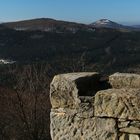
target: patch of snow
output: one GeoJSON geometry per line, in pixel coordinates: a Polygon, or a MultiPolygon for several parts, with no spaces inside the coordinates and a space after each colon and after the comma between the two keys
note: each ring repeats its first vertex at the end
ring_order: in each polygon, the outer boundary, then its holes
{"type": "Polygon", "coordinates": [[[105,19],[101,19],[103,20],[96,21],[95,24],[107,24],[111,22],[112,21],[105,19]]]}
{"type": "Polygon", "coordinates": [[[16,63],[16,61],[8,60],[4,59],[0,59],[0,64],[12,64],[16,63]]]}
{"type": "Polygon", "coordinates": [[[17,31],[23,31],[27,30],[27,28],[21,27],[15,27],[14,29],[17,31]]]}
{"type": "Polygon", "coordinates": [[[44,31],[46,32],[53,31],[55,29],[52,27],[47,27],[49,28],[45,28],[44,31]]]}
{"type": "Polygon", "coordinates": [[[107,24],[109,23],[103,22],[99,23],[102,24],[107,24]]]}
{"type": "Polygon", "coordinates": [[[89,28],[88,31],[95,32],[97,30],[95,29],[89,28]]]}
{"type": "Polygon", "coordinates": [[[109,20],[105,19],[102,21],[107,23],[110,22],[109,20]]]}

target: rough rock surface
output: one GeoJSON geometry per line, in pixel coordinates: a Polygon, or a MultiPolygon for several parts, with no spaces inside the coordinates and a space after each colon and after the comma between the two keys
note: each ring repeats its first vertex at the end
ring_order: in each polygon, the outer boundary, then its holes
{"type": "Polygon", "coordinates": [[[50,96],[52,107],[50,117],[51,123],[50,127],[52,140],[140,140],[140,80],[140,76],[135,74],[124,74],[117,73],[109,77],[109,80],[113,88],[105,90],[99,89],[100,85],[98,84],[105,85],[101,82],[99,82],[100,76],[98,73],[95,72],[91,73],[75,73],[63,74],[55,76],[51,84],[50,91],[50,96]]]}
{"type": "Polygon", "coordinates": [[[86,118],[86,119],[81,116],[79,118],[79,116],[76,112],[74,113],[73,111],[63,110],[61,113],[61,110],[55,110],[57,109],[51,111],[51,134],[53,140],[117,140],[117,135],[116,122],[114,119],[110,118],[106,119],[102,118],[92,117],[86,118]]]}
{"type": "Polygon", "coordinates": [[[88,94],[96,92],[96,87],[99,81],[100,77],[101,76],[97,73],[96,72],[88,73],[90,72],[86,72],[82,73],[75,73],[63,74],[55,76],[50,86],[50,100],[53,108],[66,107],[74,108],[79,106],[80,102],[79,98],[79,94],[82,94],[86,92],[88,96],[88,94]]]}
{"type": "Polygon", "coordinates": [[[140,88],[140,75],[136,74],[122,73],[116,73],[110,76],[109,77],[109,82],[113,88],[126,88],[124,87],[133,88],[140,88]]]}
{"type": "Polygon", "coordinates": [[[140,120],[140,89],[111,89],[107,90],[100,91],[96,94],[95,98],[95,102],[94,106],[95,110],[95,116],[102,117],[106,117],[119,118],[131,120],[140,120]]]}
{"type": "Polygon", "coordinates": [[[81,102],[79,106],[80,107],[76,109],[76,113],[79,118],[81,117],[84,118],[90,118],[94,116],[94,105],[93,107],[94,103],[94,99],[95,98],[91,97],[85,96],[87,97],[79,97],[81,102]]]}

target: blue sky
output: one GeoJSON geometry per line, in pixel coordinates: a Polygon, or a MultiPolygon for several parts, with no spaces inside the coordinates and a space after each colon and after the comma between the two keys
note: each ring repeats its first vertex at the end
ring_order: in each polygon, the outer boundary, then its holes
{"type": "Polygon", "coordinates": [[[21,20],[25,19],[29,19],[45,17],[71,21],[86,23],[90,23],[99,19],[105,18],[118,22],[126,24],[140,24],[140,0],[0,0],[0,21],[3,22],[21,20]]]}

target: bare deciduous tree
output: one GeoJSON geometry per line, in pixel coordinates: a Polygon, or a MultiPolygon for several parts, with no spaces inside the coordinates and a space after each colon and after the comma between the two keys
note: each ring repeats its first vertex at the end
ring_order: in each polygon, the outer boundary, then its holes
{"type": "Polygon", "coordinates": [[[13,90],[9,91],[8,90],[6,95],[4,92],[6,91],[1,91],[0,98],[0,110],[1,108],[0,115],[0,139],[3,140],[49,140],[50,138],[49,125],[50,104],[49,99],[49,89],[50,77],[48,73],[48,65],[46,66],[41,65],[39,66],[34,66],[36,65],[30,66],[31,65],[24,67],[24,69],[16,74],[17,83],[13,90]]]}

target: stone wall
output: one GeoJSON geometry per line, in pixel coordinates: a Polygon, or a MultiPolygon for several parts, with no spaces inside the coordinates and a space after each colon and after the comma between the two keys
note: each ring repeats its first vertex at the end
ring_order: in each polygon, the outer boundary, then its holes
{"type": "Polygon", "coordinates": [[[50,128],[51,126],[51,134],[52,140],[140,140],[140,75],[132,74],[116,73],[110,76],[108,80],[96,72],[90,73],[73,73],[63,74],[55,76],[50,86],[50,98],[52,106],[50,117],[51,121],[50,128]]]}

